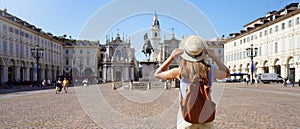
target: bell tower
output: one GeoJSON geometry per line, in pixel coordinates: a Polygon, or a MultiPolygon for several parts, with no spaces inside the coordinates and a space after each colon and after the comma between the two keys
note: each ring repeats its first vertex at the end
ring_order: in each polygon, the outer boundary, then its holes
{"type": "Polygon", "coordinates": [[[157,59],[158,54],[157,54],[159,51],[159,44],[161,40],[160,36],[160,32],[161,32],[160,26],[156,12],[155,12],[152,24],[151,31],[151,42],[154,49],[154,52],[152,57],[154,58],[151,58],[155,60],[156,57],[157,59]]]}

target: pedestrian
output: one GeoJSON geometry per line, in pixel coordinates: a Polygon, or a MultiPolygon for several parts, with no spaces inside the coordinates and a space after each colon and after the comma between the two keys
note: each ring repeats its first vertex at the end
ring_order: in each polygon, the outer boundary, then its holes
{"type": "Polygon", "coordinates": [[[44,78],[42,82],[42,87],[45,87],[46,85],[46,80],[44,78]]]}
{"type": "Polygon", "coordinates": [[[63,87],[66,94],[68,90],[69,80],[66,79],[68,78],[64,78],[63,83],[63,87]]]}
{"type": "Polygon", "coordinates": [[[51,79],[48,78],[47,80],[47,84],[50,89],[51,87],[51,79]]]}
{"type": "Polygon", "coordinates": [[[283,80],[283,84],[285,88],[287,85],[287,78],[286,76],[283,80]]]}
{"type": "Polygon", "coordinates": [[[58,78],[58,80],[56,82],[56,94],[60,93],[62,89],[62,82],[60,78],[58,78]]]}
{"type": "MultiPolygon", "coordinates": [[[[183,39],[180,43],[179,48],[173,50],[171,54],[163,64],[158,68],[154,74],[155,77],[159,79],[169,80],[176,79],[180,80],[180,97],[179,95],[180,106],[177,117],[177,128],[181,129],[182,128],[214,128],[213,122],[215,113],[215,109],[212,104],[208,103],[210,108],[204,108],[204,116],[202,114],[201,109],[195,108],[197,112],[201,112],[200,114],[193,114],[192,112],[187,112],[192,116],[187,116],[184,109],[192,110],[194,109],[190,107],[196,107],[200,105],[203,110],[205,101],[194,101],[195,103],[190,102],[192,101],[187,101],[187,97],[191,97],[193,95],[204,94],[203,92],[209,93],[210,88],[212,85],[212,83],[215,78],[220,79],[231,76],[228,69],[218,58],[215,54],[214,50],[208,48],[205,40],[195,35],[191,35],[183,39]],[[167,70],[172,61],[180,55],[182,59],[178,68],[174,68],[167,70]],[[206,63],[206,57],[209,56],[218,66],[218,68],[211,66],[206,63]],[[194,116],[194,115],[197,115],[196,120],[194,116]],[[199,85],[193,85],[197,83],[199,85]],[[205,87],[205,90],[201,89],[205,87]],[[198,104],[202,102],[202,105],[198,104]]],[[[206,100],[212,101],[209,94],[206,94],[206,100]]]]}

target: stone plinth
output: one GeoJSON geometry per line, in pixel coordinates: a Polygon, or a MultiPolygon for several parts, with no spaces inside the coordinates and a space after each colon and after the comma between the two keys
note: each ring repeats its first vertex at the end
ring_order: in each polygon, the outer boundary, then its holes
{"type": "Polygon", "coordinates": [[[155,71],[155,66],[157,62],[149,60],[145,60],[147,61],[141,61],[140,63],[142,66],[142,78],[145,79],[149,79],[149,76],[153,76],[149,74],[153,74],[155,71]]]}

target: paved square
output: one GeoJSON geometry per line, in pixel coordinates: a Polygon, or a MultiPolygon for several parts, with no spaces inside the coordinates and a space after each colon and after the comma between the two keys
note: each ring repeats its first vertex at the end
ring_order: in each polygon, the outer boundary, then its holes
{"type": "MultiPolygon", "coordinates": [[[[125,89],[111,90],[111,84],[102,84],[85,87],[72,87],[68,94],[55,94],[54,89],[37,91],[17,92],[5,94],[0,94],[0,128],[176,128],[176,117],[178,109],[178,89],[173,89],[164,91],[159,89],[152,89],[149,91],[128,91],[125,89]],[[148,102],[142,102],[143,99],[158,97],[148,102]],[[137,97],[136,101],[132,100],[137,97]]],[[[228,83],[224,84],[218,83],[214,85],[225,85],[224,91],[221,99],[218,105],[215,123],[216,128],[243,128],[247,129],[252,128],[300,128],[300,103],[300,87],[283,87],[282,84],[270,84],[259,86],[240,84],[242,83],[228,83]]]]}

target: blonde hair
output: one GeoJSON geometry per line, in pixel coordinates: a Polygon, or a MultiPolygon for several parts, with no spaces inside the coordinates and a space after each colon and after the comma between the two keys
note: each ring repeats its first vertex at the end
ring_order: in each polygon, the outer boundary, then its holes
{"type": "Polygon", "coordinates": [[[210,66],[207,64],[206,64],[204,60],[202,60],[198,62],[191,62],[184,59],[181,59],[180,65],[179,68],[180,78],[184,78],[190,80],[192,83],[194,75],[198,74],[200,78],[200,82],[203,84],[208,84],[209,80],[208,73],[210,70],[210,66]]]}

